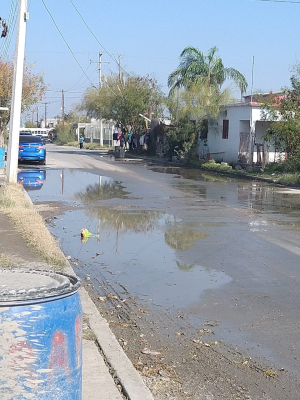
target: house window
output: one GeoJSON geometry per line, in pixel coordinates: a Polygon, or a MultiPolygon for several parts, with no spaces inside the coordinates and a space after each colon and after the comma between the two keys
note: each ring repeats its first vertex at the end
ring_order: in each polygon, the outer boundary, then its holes
{"type": "Polygon", "coordinates": [[[222,139],[228,139],[229,122],[229,120],[228,119],[224,119],[223,122],[222,137],[222,139]]]}

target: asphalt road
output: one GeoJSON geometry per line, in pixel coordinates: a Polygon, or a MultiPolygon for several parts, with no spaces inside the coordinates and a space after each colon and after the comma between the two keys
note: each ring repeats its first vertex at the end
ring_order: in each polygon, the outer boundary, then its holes
{"type": "MultiPolygon", "coordinates": [[[[275,369],[287,371],[299,379],[300,334],[300,273],[300,191],[256,182],[237,180],[202,173],[198,170],[190,170],[152,165],[141,160],[116,160],[99,152],[82,151],[48,145],[47,150],[46,180],[40,189],[27,192],[39,207],[51,204],[52,211],[60,216],[50,226],[65,254],[77,260],[76,272],[84,278],[88,275],[100,292],[104,289],[100,282],[109,281],[110,290],[118,291],[118,285],[126,289],[127,293],[151,308],[155,319],[155,311],[174,317],[182,314],[187,325],[199,330],[209,322],[214,326],[214,339],[242,349],[249,357],[275,369]],[[80,228],[87,228],[93,235],[84,243],[80,242],[80,228]]],[[[168,327],[168,319],[160,322],[162,335],[168,327]]]]}

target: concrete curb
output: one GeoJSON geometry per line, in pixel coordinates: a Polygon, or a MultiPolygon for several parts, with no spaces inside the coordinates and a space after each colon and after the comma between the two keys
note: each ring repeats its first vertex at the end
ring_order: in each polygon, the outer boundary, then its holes
{"type": "Polygon", "coordinates": [[[97,338],[97,341],[107,361],[115,372],[120,382],[126,396],[131,400],[155,400],[141,377],[134,367],[110,329],[108,323],[100,314],[97,308],[88,295],[86,291],[82,288],[81,293],[82,304],[84,313],[88,318],[90,326],[97,338]]]}

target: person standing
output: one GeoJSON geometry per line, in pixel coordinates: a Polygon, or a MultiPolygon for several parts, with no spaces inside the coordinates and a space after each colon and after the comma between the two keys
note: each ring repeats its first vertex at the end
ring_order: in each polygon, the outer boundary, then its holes
{"type": "Polygon", "coordinates": [[[81,135],[80,134],[79,141],[80,149],[84,148],[83,147],[84,137],[81,135]]]}

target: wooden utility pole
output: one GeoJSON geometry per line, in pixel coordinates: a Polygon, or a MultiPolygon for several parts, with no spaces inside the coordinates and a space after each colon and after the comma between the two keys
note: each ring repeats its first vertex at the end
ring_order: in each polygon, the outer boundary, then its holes
{"type": "Polygon", "coordinates": [[[22,91],[25,49],[26,27],[26,23],[29,18],[29,15],[27,11],[27,0],[19,0],[18,23],[18,27],[16,39],[16,44],[14,60],[14,70],[12,94],[10,128],[8,149],[7,158],[7,167],[6,171],[7,175],[7,181],[10,183],[16,183],[17,181],[18,160],[19,144],[19,137],[21,113],[22,91]]]}

